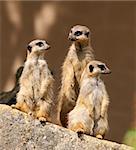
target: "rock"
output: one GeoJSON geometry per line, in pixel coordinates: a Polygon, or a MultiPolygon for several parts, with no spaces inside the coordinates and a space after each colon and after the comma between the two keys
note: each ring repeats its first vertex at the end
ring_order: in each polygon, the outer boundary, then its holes
{"type": "Polygon", "coordinates": [[[117,144],[117,143],[104,140],[100,140],[90,136],[84,135],[83,134],[82,138],[78,138],[77,134],[72,131],[69,130],[64,128],[50,123],[42,124],[41,125],[40,121],[32,118],[26,114],[22,112],[15,109],[13,109],[9,106],[5,105],[0,105],[0,150],[53,150],[130,150],[134,149],[130,147],[122,144],[117,144]]]}

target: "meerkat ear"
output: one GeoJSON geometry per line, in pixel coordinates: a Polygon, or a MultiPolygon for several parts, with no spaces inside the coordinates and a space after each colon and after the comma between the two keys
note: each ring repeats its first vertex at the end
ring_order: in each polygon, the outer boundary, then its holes
{"type": "Polygon", "coordinates": [[[90,32],[86,32],[85,34],[88,38],[90,33],[90,32]]]}
{"type": "Polygon", "coordinates": [[[28,45],[27,48],[27,49],[31,54],[32,48],[32,46],[28,45]]]}
{"type": "Polygon", "coordinates": [[[93,65],[89,65],[89,71],[92,72],[93,72],[94,66],[93,65]]]}

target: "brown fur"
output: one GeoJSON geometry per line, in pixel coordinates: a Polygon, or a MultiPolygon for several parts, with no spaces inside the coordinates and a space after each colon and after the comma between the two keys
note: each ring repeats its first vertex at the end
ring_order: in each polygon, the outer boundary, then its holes
{"type": "Polygon", "coordinates": [[[14,107],[15,107],[20,110],[27,113],[32,115],[42,121],[49,121],[51,120],[50,117],[51,108],[53,104],[53,88],[54,80],[52,75],[51,74],[45,59],[44,56],[45,50],[48,49],[49,46],[45,41],[41,40],[34,40],[28,45],[32,47],[31,51],[28,51],[27,55],[27,59],[24,65],[24,69],[21,76],[20,81],[20,90],[18,94],[17,95],[17,102],[15,106],[11,106],[14,107]],[[37,44],[38,42],[42,42],[43,44],[42,46],[38,46],[37,44]]]}
{"type": "Polygon", "coordinates": [[[108,129],[108,125],[107,114],[109,102],[109,98],[103,82],[100,78],[100,74],[103,73],[110,73],[110,71],[106,66],[105,64],[99,61],[91,61],[87,66],[84,71],[81,78],[80,83],[80,90],[76,105],[72,111],[68,114],[68,128],[76,132],[78,131],[82,131],[82,133],[86,133],[87,134],[96,136],[98,138],[103,138],[108,129]],[[98,67],[100,65],[104,65],[104,70],[102,67],[102,69],[98,67]],[[93,71],[91,72],[90,66],[93,66],[93,71]],[[81,125],[83,126],[78,126],[81,125]]]}
{"type": "Polygon", "coordinates": [[[59,104],[58,112],[59,112],[58,116],[58,120],[60,118],[62,125],[66,127],[67,125],[67,115],[74,107],[76,103],[77,97],[79,93],[79,86],[81,75],[84,69],[89,62],[94,59],[93,50],[90,44],[90,38],[85,36],[86,31],[87,32],[90,32],[88,28],[84,26],[81,26],[77,25],[72,28],[72,32],[70,32],[69,37],[71,39],[76,39],[72,44],[69,49],[69,51],[63,64],[62,69],[62,76],[61,87],[58,98],[59,104]],[[75,37],[75,32],[79,30],[82,31],[83,34],[81,36],[75,37]]]}

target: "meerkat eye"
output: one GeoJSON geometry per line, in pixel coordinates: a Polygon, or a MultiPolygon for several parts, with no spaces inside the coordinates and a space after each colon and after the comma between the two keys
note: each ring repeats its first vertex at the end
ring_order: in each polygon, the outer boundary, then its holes
{"type": "Polygon", "coordinates": [[[98,65],[98,66],[102,71],[106,69],[104,65],[98,65]]]}
{"type": "Polygon", "coordinates": [[[85,34],[88,38],[89,36],[89,32],[86,32],[85,34]]]}
{"type": "Polygon", "coordinates": [[[77,31],[73,34],[76,36],[78,36],[82,35],[82,32],[81,31],[77,31]]]}
{"type": "Polygon", "coordinates": [[[32,50],[32,46],[28,45],[27,48],[29,51],[30,53],[32,50]]]}
{"type": "Polygon", "coordinates": [[[36,43],[36,45],[40,47],[44,46],[43,42],[40,42],[36,43]]]}
{"type": "Polygon", "coordinates": [[[89,68],[90,72],[93,72],[94,66],[90,65],[89,68]]]}

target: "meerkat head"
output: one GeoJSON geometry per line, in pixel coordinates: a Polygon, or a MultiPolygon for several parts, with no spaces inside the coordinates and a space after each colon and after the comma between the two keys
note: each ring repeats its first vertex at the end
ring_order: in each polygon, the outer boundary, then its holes
{"type": "Polygon", "coordinates": [[[49,43],[48,45],[47,42],[45,40],[41,40],[37,39],[39,40],[34,40],[29,43],[27,47],[27,49],[29,52],[29,53],[33,52],[34,53],[39,53],[44,52],[44,51],[49,49],[50,47],[49,43]]]}
{"type": "Polygon", "coordinates": [[[99,75],[102,74],[107,74],[111,73],[110,69],[105,65],[105,63],[98,61],[92,61],[88,64],[87,65],[87,71],[89,75],[94,77],[99,75]]]}
{"type": "Polygon", "coordinates": [[[81,43],[86,41],[87,43],[89,41],[90,33],[90,31],[88,27],[80,25],[77,25],[73,27],[72,28],[70,32],[68,37],[69,39],[69,40],[78,42],[82,42],[81,43]]]}

